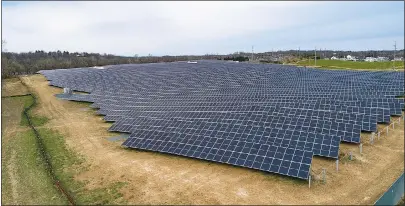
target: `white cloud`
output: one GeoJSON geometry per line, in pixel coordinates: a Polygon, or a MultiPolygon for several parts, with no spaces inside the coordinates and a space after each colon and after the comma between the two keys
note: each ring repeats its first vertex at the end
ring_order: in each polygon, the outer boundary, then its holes
{"type": "MultiPolygon", "coordinates": [[[[145,55],[149,53],[156,54],[194,53],[202,49],[191,51],[187,45],[191,45],[197,42],[206,42],[207,44],[228,38],[292,27],[300,24],[304,21],[311,22],[311,18],[306,16],[296,16],[301,11],[305,11],[317,4],[324,4],[324,2],[199,2],[91,2],[25,2],[14,6],[4,7],[2,19],[3,39],[7,40],[7,50],[19,52],[40,49],[48,51],[55,50],[84,51],[127,55],[140,54],[145,55]],[[176,49],[178,48],[188,48],[187,51],[176,49]]],[[[206,52],[215,47],[206,47],[206,52]]]]}

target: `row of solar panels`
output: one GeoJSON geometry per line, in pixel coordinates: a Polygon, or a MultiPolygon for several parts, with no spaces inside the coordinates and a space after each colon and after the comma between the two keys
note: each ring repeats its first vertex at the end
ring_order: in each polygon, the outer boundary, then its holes
{"type": "MultiPolygon", "coordinates": [[[[268,92],[284,91],[288,93],[299,94],[305,94],[309,92],[316,92],[323,96],[332,95],[338,95],[343,94],[347,96],[352,95],[364,95],[362,96],[370,95],[383,96],[390,95],[392,96],[401,91],[401,85],[397,86],[389,85],[389,88],[379,88],[375,85],[367,85],[355,87],[351,86],[353,88],[337,91],[335,87],[345,85],[332,85],[333,87],[326,87],[326,85],[319,85],[307,88],[300,88],[300,86],[305,84],[297,84],[292,87],[280,88],[281,87],[265,88],[266,84],[260,85],[256,83],[252,83],[245,85],[239,81],[232,84],[235,84],[227,87],[223,85],[216,85],[211,82],[204,81],[205,90],[213,89],[217,91],[224,91],[235,90],[240,93],[250,91],[252,87],[257,87],[258,91],[263,95],[268,94],[268,92]],[[215,88],[220,86],[224,88],[215,88]],[[372,91],[366,91],[372,89],[372,91]]],[[[139,89],[144,89],[147,91],[152,91],[158,89],[165,89],[178,88],[179,86],[186,85],[191,87],[181,89],[185,91],[193,90],[195,85],[201,86],[198,83],[193,81],[188,84],[184,84],[163,82],[161,85],[146,86],[150,84],[150,83],[141,84],[140,82],[130,82],[126,84],[121,84],[122,88],[120,90],[124,89],[129,90],[136,88],[139,89]]],[[[99,81],[89,82],[84,79],[81,81],[66,82],[66,80],[58,80],[54,82],[59,85],[58,81],[63,82],[63,84],[72,86],[72,84],[83,88],[77,88],[77,90],[91,88],[95,89],[99,87],[107,86],[105,88],[112,91],[111,86],[106,85],[109,84],[113,85],[118,84],[119,79],[114,79],[106,83],[99,81]]],[[[232,83],[229,82],[224,82],[228,85],[232,83]]],[[[175,78],[173,81],[177,81],[175,78]]]]}
{"type": "MultiPolygon", "coordinates": [[[[76,75],[76,77],[73,81],[77,83],[82,83],[80,82],[89,83],[89,81],[85,80],[88,78],[81,77],[84,75],[80,73],[76,75]],[[79,80],[82,78],[82,81],[79,80]]],[[[396,89],[393,91],[400,91],[403,85],[399,84],[389,84],[387,88],[383,88],[387,90],[396,89]]],[[[333,83],[327,85],[325,83],[321,84],[315,84],[317,88],[322,89],[323,87],[326,91],[332,86],[334,86],[333,83]]],[[[193,84],[204,83],[209,82],[211,78],[207,79],[204,79],[200,81],[190,81],[192,85],[193,84]]],[[[109,76],[108,82],[109,80],[113,84],[117,82],[122,81],[121,79],[117,78],[114,79],[113,76],[109,76]]],[[[156,81],[156,78],[154,78],[149,81],[145,82],[149,84],[145,85],[145,86],[154,87],[156,87],[160,81],[152,85],[148,83],[152,81],[156,81]]],[[[367,87],[372,86],[379,88],[375,83],[371,83],[373,84],[364,84],[363,88],[367,89],[367,87]]],[[[177,84],[179,84],[179,78],[172,77],[172,81],[176,83],[177,84]]],[[[133,85],[137,83],[142,82],[142,79],[144,80],[144,76],[141,76],[142,78],[140,81],[133,82],[133,85]]],[[[103,83],[99,81],[99,80],[95,79],[93,81],[95,85],[97,82],[103,83]]],[[[245,78],[237,81],[237,83],[242,83],[245,78]]],[[[297,85],[301,85],[300,84],[298,80],[293,86],[297,85]]],[[[352,87],[356,85],[355,83],[351,83],[350,87],[352,87]]],[[[125,82],[121,82],[121,86],[126,83],[125,82]]],[[[283,81],[280,81],[276,83],[283,83],[283,81]]],[[[167,85],[167,81],[163,83],[167,85]]],[[[61,80],[65,81],[65,78],[61,80]]],[[[229,81],[225,83],[229,84],[229,81]]],[[[308,82],[303,82],[303,84],[304,84],[308,82]]],[[[190,78],[188,77],[183,77],[186,78],[190,78]]],[[[114,86],[112,85],[107,85],[110,86],[114,86]]],[[[161,80],[164,81],[164,79],[161,80]]]]}
{"type": "MultiPolygon", "coordinates": [[[[135,110],[140,111],[157,111],[167,109],[171,111],[180,110],[184,109],[198,111],[210,110],[211,111],[240,111],[239,106],[262,106],[256,109],[266,109],[266,107],[275,107],[273,106],[292,108],[302,109],[321,110],[319,111],[327,110],[350,113],[358,113],[370,116],[377,116],[377,122],[383,122],[388,123],[390,120],[390,115],[401,115],[401,108],[403,108],[402,104],[398,102],[391,103],[391,105],[386,103],[379,103],[345,102],[340,103],[337,101],[331,101],[325,100],[305,102],[280,101],[272,102],[245,102],[241,101],[215,102],[207,101],[209,102],[203,102],[199,101],[189,102],[175,101],[171,102],[167,100],[150,102],[138,102],[129,101],[127,102],[121,99],[116,100],[99,98],[100,99],[92,107],[112,110],[127,111],[135,110]],[[119,103],[124,103],[124,105],[120,105],[119,103]],[[230,104],[233,102],[237,102],[234,104],[230,104]]],[[[96,102],[95,98],[89,98],[91,95],[74,95],[70,99],[72,100],[81,101],[96,102]]]]}

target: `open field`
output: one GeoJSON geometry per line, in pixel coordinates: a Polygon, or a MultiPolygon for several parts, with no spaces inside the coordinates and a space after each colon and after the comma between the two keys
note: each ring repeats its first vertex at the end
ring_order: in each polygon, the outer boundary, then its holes
{"type": "MultiPolygon", "coordinates": [[[[315,179],[309,190],[307,182],[273,174],[222,164],[165,154],[120,148],[121,142],[111,142],[106,139],[117,134],[106,131],[111,124],[104,122],[101,116],[96,116],[94,110],[83,111],[89,105],[56,99],[53,94],[62,93],[62,89],[48,86],[46,79],[40,75],[27,76],[22,79],[38,97],[38,105],[31,114],[46,117],[49,121],[37,128],[51,131],[43,135],[51,150],[52,156],[56,157],[55,167],[59,168],[58,175],[79,204],[105,203],[152,204],[372,204],[391,184],[403,172],[404,156],[404,132],[403,122],[386,136],[384,135],[371,146],[368,142],[368,134],[363,134],[363,155],[359,154],[358,146],[351,144],[341,144],[339,172],[335,168],[335,162],[329,159],[314,157],[312,168],[315,179]],[[319,177],[323,167],[327,169],[327,181],[324,185],[319,177]],[[353,152],[355,158],[352,162],[344,155],[353,152]]],[[[5,162],[10,161],[11,155],[3,156],[5,162]]],[[[22,204],[21,199],[8,202],[22,204]]],[[[41,198],[48,199],[48,193],[43,193],[41,198]]],[[[16,176],[17,185],[24,183],[16,176]]],[[[18,119],[7,124],[19,124],[18,119]]],[[[3,147],[8,143],[8,139],[3,139],[3,147]]]]}
{"type": "MultiPolygon", "coordinates": [[[[397,61],[394,63],[390,61],[391,62],[355,62],[351,61],[331,60],[317,60],[316,62],[316,66],[318,67],[322,67],[336,69],[349,69],[370,70],[383,70],[392,69],[394,64],[395,64],[395,68],[399,70],[403,70],[404,68],[404,62],[402,61],[397,61]]],[[[302,66],[315,66],[315,62],[312,58],[311,60],[306,60],[298,62],[297,65],[302,66]]]]}

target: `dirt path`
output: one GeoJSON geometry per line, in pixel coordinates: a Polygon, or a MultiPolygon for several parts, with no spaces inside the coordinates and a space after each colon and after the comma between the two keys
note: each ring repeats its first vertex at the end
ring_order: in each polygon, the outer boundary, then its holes
{"type": "Polygon", "coordinates": [[[151,152],[124,149],[120,148],[120,143],[108,141],[106,137],[118,135],[107,132],[107,128],[111,125],[103,121],[101,116],[97,116],[91,112],[83,111],[83,105],[68,101],[55,99],[54,94],[61,93],[61,89],[49,86],[44,77],[39,75],[22,78],[33,91],[37,93],[39,104],[34,112],[48,117],[51,121],[46,125],[55,129],[64,136],[69,147],[86,157],[87,162],[91,164],[89,170],[75,177],[79,180],[88,180],[90,189],[119,181],[128,183],[121,190],[129,204],[372,204],[391,184],[403,172],[404,156],[404,138],[403,125],[399,127],[386,138],[382,138],[373,145],[365,143],[362,155],[358,154],[358,146],[342,144],[342,153],[354,152],[355,161],[340,161],[339,171],[335,172],[335,161],[315,157],[312,166],[314,173],[319,173],[323,168],[327,168],[327,183],[323,184],[319,181],[314,181],[310,190],[306,181],[298,181],[290,178],[239,167],[182,157],[151,152]]]}

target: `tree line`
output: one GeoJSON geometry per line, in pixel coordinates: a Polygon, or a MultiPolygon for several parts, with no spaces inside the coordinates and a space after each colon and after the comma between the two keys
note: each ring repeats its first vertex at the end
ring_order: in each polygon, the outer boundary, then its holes
{"type": "MultiPolygon", "coordinates": [[[[358,58],[375,57],[388,57],[391,61],[394,57],[404,57],[404,49],[398,50],[397,51],[391,50],[379,50],[357,51],[342,51],[336,50],[316,49],[316,55],[317,59],[330,58],[334,56],[338,58],[342,58],[350,55],[354,56],[358,58]]],[[[280,51],[268,52],[258,53],[254,56],[258,58],[275,57],[282,57],[289,56],[299,58],[315,58],[315,50],[288,50],[286,51],[280,51]]],[[[241,53],[244,55],[249,55],[249,53],[241,53]]]]}
{"type": "MultiPolygon", "coordinates": [[[[90,53],[82,52],[84,53],[75,52],[71,53],[67,51],[61,51],[47,52],[40,50],[32,52],[19,53],[2,51],[1,74],[2,78],[9,78],[21,75],[25,75],[34,74],[41,70],[61,69],[85,67],[101,66],[123,64],[130,64],[153,63],[164,62],[183,61],[196,60],[200,59],[244,61],[248,61],[252,53],[239,52],[227,55],[210,54],[195,56],[197,55],[169,56],[159,56],[127,57],[119,56],[108,54],[90,53]]],[[[391,59],[394,55],[394,51],[344,51],[322,50],[324,51],[317,51],[316,59],[329,58],[333,56],[339,57],[343,57],[349,54],[359,57],[376,56],[385,56],[391,59]]],[[[268,61],[272,63],[281,63],[279,59],[274,60],[268,57],[283,57],[284,60],[286,57],[295,58],[314,58],[314,51],[306,51],[291,50],[287,51],[267,52],[254,54],[254,58],[263,61],[268,61]]],[[[404,57],[404,50],[395,51],[395,57],[404,57]]]]}
{"type": "Polygon", "coordinates": [[[90,53],[77,53],[79,52],[70,53],[67,51],[46,52],[38,49],[37,51],[24,53],[2,52],[2,59],[1,72],[2,78],[9,78],[21,75],[35,74],[37,72],[41,70],[61,69],[85,67],[101,66],[123,64],[157,63],[160,62],[186,61],[196,59],[216,59],[217,57],[212,55],[196,56],[162,56],[158,57],[154,56],[134,57],[125,57],[108,54],[90,53]]]}
{"type": "Polygon", "coordinates": [[[226,56],[228,57],[220,58],[216,58],[219,60],[233,61],[237,61],[241,62],[245,61],[249,61],[249,58],[248,57],[240,56],[226,56]]]}

